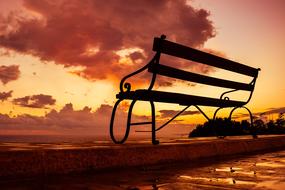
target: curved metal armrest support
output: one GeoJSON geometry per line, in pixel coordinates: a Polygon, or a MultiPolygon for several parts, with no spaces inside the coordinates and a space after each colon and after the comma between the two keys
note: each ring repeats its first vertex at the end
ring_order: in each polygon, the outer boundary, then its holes
{"type": "MultiPolygon", "coordinates": [[[[136,71],[128,75],[123,78],[122,79],[120,83],[120,92],[129,92],[131,89],[131,84],[125,81],[129,78],[147,69],[149,65],[155,63],[156,60],[158,56],[156,55],[158,54],[156,54],[149,63],[144,66],[136,71]]],[[[155,77],[154,75],[153,78],[155,77]]],[[[153,82],[153,79],[152,80],[153,82]]]]}
{"type": "MultiPolygon", "coordinates": [[[[252,96],[254,90],[255,84],[257,77],[258,76],[254,77],[254,79],[250,82],[252,83],[250,83],[253,87],[251,91],[247,101],[244,103],[247,104],[249,102],[252,96]]],[[[260,70],[260,69],[259,68],[259,70],[260,70]]]]}
{"type": "Polygon", "coordinates": [[[220,99],[223,100],[221,99],[225,100],[229,100],[229,97],[228,96],[224,97],[224,95],[225,95],[232,92],[238,91],[238,89],[234,89],[234,90],[227,91],[221,94],[220,99]]]}
{"type": "MultiPolygon", "coordinates": [[[[250,100],[251,98],[253,93],[256,80],[257,77],[254,77],[252,81],[250,82],[251,83],[249,84],[253,86],[250,92],[250,94],[247,100],[246,102],[245,100],[245,104],[247,104],[250,100]]],[[[238,91],[240,89],[235,89],[233,90],[227,91],[221,94],[220,99],[223,100],[230,100],[230,98],[228,96],[224,97],[225,95],[229,93],[238,91]]]]}

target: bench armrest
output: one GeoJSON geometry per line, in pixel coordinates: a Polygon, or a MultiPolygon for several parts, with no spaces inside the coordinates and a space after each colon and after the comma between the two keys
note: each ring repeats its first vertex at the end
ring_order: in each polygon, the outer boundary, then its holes
{"type": "MultiPolygon", "coordinates": [[[[257,77],[258,76],[254,77],[252,81],[251,80],[250,85],[252,85],[252,90],[251,88],[250,94],[248,98],[245,102],[246,105],[250,100],[252,96],[254,90],[255,84],[257,77]]],[[[221,100],[225,100],[226,101],[231,99],[227,96],[224,96],[227,94],[233,92],[239,91],[241,89],[235,89],[233,90],[227,91],[221,94],[220,98],[221,100]]]]}
{"type": "Polygon", "coordinates": [[[233,90],[227,91],[221,94],[220,99],[223,100],[221,99],[225,100],[229,100],[229,97],[228,96],[224,97],[226,94],[237,91],[240,89],[235,89],[233,90]]]}
{"type": "MultiPolygon", "coordinates": [[[[128,75],[123,78],[122,79],[120,83],[120,92],[127,92],[131,91],[131,84],[125,81],[129,78],[145,70],[149,67],[150,64],[154,64],[155,63],[158,58],[159,60],[159,54],[157,53],[151,60],[150,62],[141,68],[134,72],[128,75]]],[[[151,83],[148,89],[151,89],[153,87],[156,76],[156,74],[153,74],[153,76],[151,82],[151,83]]]]}

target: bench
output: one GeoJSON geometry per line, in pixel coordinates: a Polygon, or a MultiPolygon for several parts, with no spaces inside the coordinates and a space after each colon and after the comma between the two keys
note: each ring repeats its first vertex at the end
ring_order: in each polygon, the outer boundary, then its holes
{"type": "Polygon", "coordinates": [[[155,145],[160,143],[156,138],[156,132],[164,127],[191,106],[196,107],[209,121],[211,120],[199,106],[207,106],[218,107],[214,113],[213,120],[215,120],[217,112],[221,109],[224,108],[232,107],[229,117],[231,119],[233,112],[238,108],[245,108],[249,113],[251,124],[252,127],[253,123],[253,118],[251,112],[245,105],[250,101],[260,69],[253,68],[246,65],[242,64],[211,54],[176,43],[166,40],[166,36],[162,35],[160,38],[156,37],[154,38],[153,49],[156,53],[150,62],[138,70],[124,77],[120,83],[120,92],[116,95],[117,101],[114,106],[111,117],[110,126],[110,136],[114,143],[121,144],[127,140],[130,130],[130,125],[142,125],[149,124],[151,125],[152,143],[155,145]],[[228,88],[230,90],[221,94],[220,98],[214,98],[177,93],[153,90],[157,75],[160,75],[173,78],[212,86],[228,88]],[[200,63],[241,74],[252,78],[251,83],[244,83],[217,78],[187,71],[161,64],[160,59],[161,54],[165,54],[176,57],[200,63]],[[185,106],[185,108],[160,127],[156,128],[155,115],[155,107],[154,102],[160,102],[177,104],[185,106]],[[119,140],[117,140],[114,135],[114,122],[117,106],[124,100],[132,100],[132,101],[129,107],[125,135],[119,140]],[[132,111],[134,106],[137,101],[146,101],[150,103],[151,109],[151,121],[143,122],[131,122],[132,111]],[[152,78],[150,82],[150,86],[146,89],[131,90],[131,84],[125,81],[129,78],[145,70],[147,70],[152,74],[152,78]],[[249,92],[249,96],[246,101],[241,101],[231,100],[225,95],[239,90],[247,91],[249,92]]]}

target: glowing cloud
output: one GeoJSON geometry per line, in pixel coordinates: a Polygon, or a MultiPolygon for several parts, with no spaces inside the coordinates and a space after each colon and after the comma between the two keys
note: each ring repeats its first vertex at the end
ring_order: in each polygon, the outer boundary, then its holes
{"type": "Polygon", "coordinates": [[[61,0],[57,1],[47,0],[40,1],[32,0],[24,0],[23,5],[27,11],[25,13],[12,12],[6,17],[0,17],[0,46],[22,53],[32,55],[38,57],[43,60],[53,61],[57,64],[61,64],[67,67],[72,66],[83,66],[82,70],[74,72],[80,76],[90,80],[107,78],[118,79],[130,71],[139,67],[152,57],[151,49],[153,36],[158,36],[164,33],[172,40],[176,40],[187,45],[195,47],[201,47],[208,39],[213,37],[215,33],[212,23],[208,18],[209,14],[205,9],[195,9],[184,0],[173,1],[169,0],[154,1],[138,0],[135,1],[131,0],[122,1],[110,0],[103,1],[99,0],[88,0],[84,1],[70,0],[61,0]],[[117,52],[130,49],[138,49],[141,51],[135,51],[125,57],[131,64],[120,64],[121,57],[117,52]],[[122,3],[129,5],[122,7],[122,3]]]}

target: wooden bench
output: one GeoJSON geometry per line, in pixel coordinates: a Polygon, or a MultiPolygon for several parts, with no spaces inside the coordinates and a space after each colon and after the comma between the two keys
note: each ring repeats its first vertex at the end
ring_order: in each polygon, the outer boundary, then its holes
{"type": "Polygon", "coordinates": [[[251,99],[257,77],[260,69],[253,68],[227,59],[198,50],[179,44],[164,39],[167,37],[163,35],[159,38],[154,38],[153,49],[156,53],[151,61],[147,65],[123,78],[120,83],[120,91],[116,96],[118,100],[115,104],[112,112],[110,126],[110,136],[114,143],[121,144],[127,140],[130,130],[130,125],[142,125],[149,124],[151,125],[152,141],[153,144],[159,144],[159,142],[156,138],[156,132],[164,127],[191,106],[195,106],[210,122],[210,118],[197,106],[209,106],[218,107],[213,116],[213,120],[215,120],[217,112],[222,108],[233,107],[230,113],[229,118],[231,119],[233,111],[238,108],[244,108],[249,112],[251,124],[252,126],[253,120],[252,115],[249,109],[245,107],[245,106],[251,99]],[[197,96],[180,93],[176,93],[152,90],[158,74],[160,75],[177,79],[214,86],[232,89],[221,94],[220,98],[214,98],[197,96]],[[217,78],[212,77],[182,70],[176,68],[161,64],[160,59],[161,54],[165,54],[184,59],[197,62],[222,69],[245,75],[252,78],[251,83],[244,83],[217,78]],[[186,106],[185,108],[160,127],[156,128],[155,115],[155,107],[154,102],[161,102],[177,104],[186,106]],[[132,101],[129,107],[125,135],[119,140],[117,140],[114,135],[113,125],[117,107],[122,100],[132,100],[132,101]],[[151,108],[151,121],[147,122],[139,122],[135,123],[131,122],[131,119],[133,107],[136,101],[149,101],[151,108]],[[152,74],[152,78],[150,82],[150,86],[146,89],[131,90],[131,84],[125,81],[129,78],[147,69],[152,74]],[[238,101],[232,100],[224,96],[228,93],[232,92],[241,90],[250,92],[246,101],[238,101]]]}

